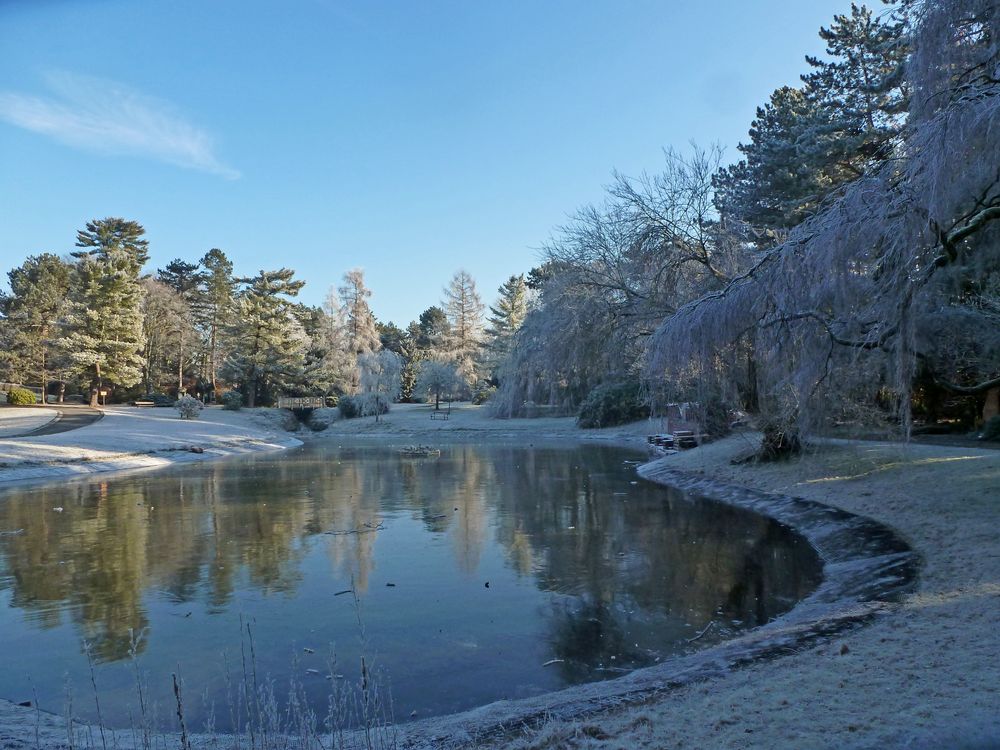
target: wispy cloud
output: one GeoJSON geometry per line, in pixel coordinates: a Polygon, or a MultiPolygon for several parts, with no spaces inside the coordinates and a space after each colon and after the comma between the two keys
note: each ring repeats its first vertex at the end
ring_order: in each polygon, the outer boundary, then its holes
{"type": "Polygon", "coordinates": [[[49,73],[45,78],[49,96],[35,96],[9,91],[0,91],[0,119],[22,128],[46,135],[64,144],[100,153],[136,155],[153,158],[182,167],[200,170],[232,179],[239,178],[239,172],[221,162],[215,155],[212,139],[208,133],[187,121],[167,102],[143,94],[113,81],[65,72],[49,73]]]}

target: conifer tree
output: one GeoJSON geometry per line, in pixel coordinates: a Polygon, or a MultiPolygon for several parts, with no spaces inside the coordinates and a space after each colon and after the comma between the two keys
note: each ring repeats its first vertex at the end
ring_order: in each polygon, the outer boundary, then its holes
{"type": "Polygon", "coordinates": [[[853,179],[891,155],[891,143],[899,134],[908,103],[908,87],[903,73],[908,47],[903,19],[896,17],[883,21],[866,6],[852,3],[850,15],[838,14],[829,28],[821,28],[819,34],[825,43],[829,61],[807,55],[806,61],[814,70],[803,77],[808,96],[828,113],[826,127],[802,145],[808,151],[814,151],[811,160],[839,166],[848,172],[843,179],[853,179]]]}
{"type": "Polygon", "coordinates": [[[85,229],[78,232],[77,246],[85,249],[72,254],[78,259],[73,276],[70,311],[67,320],[67,335],[62,343],[75,369],[90,381],[90,404],[97,407],[98,398],[106,380],[128,387],[140,382],[142,374],[143,329],[142,324],[142,289],[139,282],[140,271],[148,258],[148,241],[142,238],[146,232],[140,224],[117,217],[88,222],[85,229]]]}
{"type": "Polygon", "coordinates": [[[376,351],[381,347],[376,322],[368,303],[371,292],[365,285],[363,269],[355,268],[345,273],[342,284],[338,289],[342,312],[346,321],[348,345],[355,355],[376,351]]]}
{"type": "Polygon", "coordinates": [[[482,340],[482,324],[484,307],[476,289],[475,281],[467,271],[460,269],[454,275],[444,291],[445,295],[443,306],[447,316],[450,328],[447,344],[448,353],[455,362],[463,381],[470,387],[474,385],[477,379],[477,368],[482,340]]]}
{"type": "Polygon", "coordinates": [[[275,271],[260,271],[257,276],[238,280],[243,286],[236,297],[236,313],[230,331],[232,349],[224,370],[230,379],[240,384],[249,407],[254,407],[259,401],[272,399],[278,391],[301,378],[306,338],[301,326],[294,316],[292,299],[304,285],[303,281],[293,279],[294,271],[290,269],[280,269],[275,271]]]}
{"type": "Polygon", "coordinates": [[[511,277],[499,287],[496,306],[491,306],[486,333],[489,338],[487,346],[489,353],[490,366],[493,371],[509,352],[514,335],[523,323],[527,312],[528,291],[524,274],[511,277]]]}
{"type": "Polygon", "coordinates": [[[220,357],[221,334],[229,324],[233,310],[235,289],[235,282],[233,278],[233,265],[222,250],[213,247],[201,258],[200,265],[205,269],[201,278],[202,289],[200,313],[201,322],[206,331],[208,342],[208,356],[207,361],[209,378],[214,395],[217,388],[217,373],[220,357]]]}
{"type": "Polygon", "coordinates": [[[181,297],[190,302],[199,294],[202,281],[202,275],[199,271],[199,264],[194,264],[178,259],[174,259],[164,268],[156,270],[158,280],[175,290],[181,297]]]}
{"type": "Polygon", "coordinates": [[[0,297],[0,308],[5,318],[6,336],[5,349],[11,360],[14,379],[24,382],[38,380],[44,390],[47,386],[48,376],[60,319],[66,309],[66,298],[70,287],[71,267],[56,255],[47,253],[30,257],[20,266],[8,272],[11,295],[0,297]]]}
{"type": "Polygon", "coordinates": [[[350,386],[357,358],[349,350],[346,333],[346,326],[336,296],[331,292],[328,296],[323,308],[308,308],[310,322],[304,325],[305,331],[309,338],[309,344],[306,356],[304,378],[307,391],[313,392],[320,391],[324,395],[345,392],[350,386]]]}
{"type": "Polygon", "coordinates": [[[441,307],[431,306],[421,313],[416,323],[415,336],[415,347],[426,356],[433,352],[442,353],[446,350],[447,344],[450,334],[450,326],[447,315],[441,307]]]}
{"type": "Polygon", "coordinates": [[[744,157],[740,162],[719,171],[714,181],[717,207],[722,214],[734,217],[762,231],[768,239],[798,224],[816,208],[829,185],[815,164],[805,161],[802,150],[809,134],[829,127],[825,112],[800,89],[785,86],[774,91],[768,103],[758,109],[749,132],[751,142],[737,146],[744,157]]]}
{"type": "Polygon", "coordinates": [[[717,208],[723,215],[741,220],[759,231],[762,245],[782,239],[784,233],[817,211],[827,198],[892,155],[892,144],[900,132],[909,96],[903,73],[908,49],[903,16],[898,14],[883,21],[864,5],[852,4],[851,15],[837,15],[830,27],[818,32],[827,45],[828,60],[806,57],[813,72],[803,76],[803,88],[777,88],[766,105],[758,109],[749,133],[750,141],[738,147],[744,158],[740,162],[719,171],[715,180],[717,208]]]}

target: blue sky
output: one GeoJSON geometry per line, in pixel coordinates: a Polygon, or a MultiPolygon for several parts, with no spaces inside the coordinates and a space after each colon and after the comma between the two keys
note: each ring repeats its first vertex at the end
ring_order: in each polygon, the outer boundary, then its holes
{"type": "Polygon", "coordinates": [[[242,274],[289,265],[308,282],[301,299],[316,305],[349,267],[364,267],[377,317],[404,325],[441,298],[441,288],[459,266],[472,272],[488,305],[501,281],[536,264],[538,247],[576,206],[598,200],[613,168],[631,174],[658,169],[664,147],[719,142],[734,156],[757,107],[776,86],[797,83],[807,55],[823,52],[817,30],[849,7],[849,0],[722,0],[698,3],[659,1],[378,2],[206,0],[150,3],[127,0],[0,0],[0,194],[7,226],[0,243],[0,269],[6,271],[32,253],[71,251],[76,232],[89,218],[124,216],[146,226],[154,269],[177,256],[194,261],[212,247],[223,248],[242,274]]]}

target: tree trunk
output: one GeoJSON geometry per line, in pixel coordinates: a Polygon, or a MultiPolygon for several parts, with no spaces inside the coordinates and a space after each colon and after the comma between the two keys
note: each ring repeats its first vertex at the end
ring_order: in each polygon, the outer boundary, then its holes
{"type": "Polygon", "coordinates": [[[47,401],[47,381],[46,364],[45,349],[43,345],[41,353],[41,377],[42,399],[43,406],[47,401]]]}
{"type": "Polygon", "coordinates": [[[992,418],[1000,415],[1000,387],[994,387],[987,391],[982,413],[983,424],[992,418]]]}
{"type": "Polygon", "coordinates": [[[90,404],[91,408],[96,408],[100,405],[98,401],[100,391],[102,387],[101,368],[98,362],[95,366],[95,376],[91,383],[90,404]]]}
{"type": "Polygon", "coordinates": [[[217,387],[216,378],[216,357],[217,335],[217,324],[213,323],[211,328],[210,345],[210,359],[209,363],[210,375],[210,379],[212,390],[213,400],[216,400],[217,387]]]}
{"type": "Polygon", "coordinates": [[[183,333],[181,333],[179,343],[178,368],[178,381],[177,398],[180,399],[183,394],[183,357],[184,353],[183,342],[183,333]]]}

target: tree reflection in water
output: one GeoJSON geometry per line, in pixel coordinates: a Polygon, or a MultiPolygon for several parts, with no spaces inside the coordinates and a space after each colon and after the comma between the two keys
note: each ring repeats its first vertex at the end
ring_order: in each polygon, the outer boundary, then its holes
{"type": "MultiPolygon", "coordinates": [[[[0,659],[0,697],[18,698],[30,668],[44,695],[57,696],[64,669],[82,685],[85,665],[78,652],[85,639],[98,663],[127,658],[131,631],[144,631],[149,670],[169,669],[183,656],[192,671],[208,680],[221,651],[239,638],[233,618],[247,612],[260,619],[258,651],[268,654],[267,668],[280,677],[294,644],[335,642],[349,665],[356,651],[356,618],[332,594],[352,585],[362,599],[366,627],[392,677],[397,705],[435,713],[614,675],[686,647],[685,639],[714,619],[719,632],[757,625],[783,612],[817,584],[820,563],[786,530],[763,518],[635,481],[623,461],[631,452],[599,447],[445,446],[440,459],[411,459],[386,446],[341,448],[318,444],[290,454],[195,465],[156,473],[5,491],[0,497],[0,531],[19,531],[0,536],[0,590],[8,599],[0,625],[16,648],[0,659]],[[44,635],[50,662],[24,651],[44,635]],[[367,531],[381,520],[386,531],[367,531]],[[559,658],[556,669],[541,665],[559,658]]],[[[325,686],[319,684],[310,694],[322,702],[325,686]]]]}

